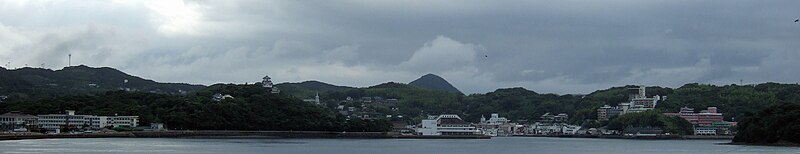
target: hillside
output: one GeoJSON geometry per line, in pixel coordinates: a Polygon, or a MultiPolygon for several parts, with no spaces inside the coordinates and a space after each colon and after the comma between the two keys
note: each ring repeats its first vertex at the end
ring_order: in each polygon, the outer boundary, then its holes
{"type": "Polygon", "coordinates": [[[130,75],[115,69],[106,67],[95,68],[82,65],[76,66],[66,67],[60,70],[54,70],[38,68],[23,68],[11,70],[0,69],[0,94],[25,98],[32,97],[34,98],[66,95],[85,94],[90,94],[113,90],[126,90],[170,94],[183,94],[197,90],[206,87],[201,85],[194,85],[178,83],[160,83],[150,80],[130,75]]]}
{"type": "Polygon", "coordinates": [[[450,92],[459,94],[463,94],[461,91],[456,88],[443,78],[439,76],[432,74],[427,74],[409,83],[409,85],[425,88],[450,92]]]}
{"type": "Polygon", "coordinates": [[[269,89],[256,85],[217,84],[200,90],[196,93],[184,95],[172,95],[141,92],[111,91],[94,95],[79,95],[63,96],[19,103],[0,103],[0,113],[11,111],[19,111],[33,115],[63,112],[65,110],[74,110],[80,114],[103,115],[136,115],[140,117],[140,124],[146,125],[152,122],[163,123],[170,129],[177,130],[274,130],[329,131],[388,131],[390,127],[389,121],[381,120],[370,121],[366,120],[347,120],[340,115],[320,106],[305,102],[287,95],[270,93],[269,89]],[[230,94],[232,97],[217,102],[211,99],[214,93],[230,94]]]}
{"type": "Polygon", "coordinates": [[[282,92],[287,93],[299,98],[309,98],[314,96],[315,94],[320,93],[320,94],[331,91],[344,91],[356,89],[352,87],[340,86],[330,84],[318,81],[306,81],[298,83],[282,83],[274,85],[279,88],[282,92]]]}

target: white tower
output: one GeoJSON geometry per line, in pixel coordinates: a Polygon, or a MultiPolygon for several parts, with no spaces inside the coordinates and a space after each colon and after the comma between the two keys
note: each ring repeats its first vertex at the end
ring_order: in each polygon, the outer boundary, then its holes
{"type": "Polygon", "coordinates": [[[319,93],[316,93],[315,100],[316,103],[319,104],[321,103],[319,95],[319,93]]]}

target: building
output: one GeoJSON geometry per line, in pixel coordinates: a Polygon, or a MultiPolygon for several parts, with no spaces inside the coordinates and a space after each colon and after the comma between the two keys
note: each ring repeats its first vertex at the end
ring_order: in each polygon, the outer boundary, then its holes
{"type": "Polygon", "coordinates": [[[0,129],[3,131],[9,130],[18,131],[26,131],[30,128],[38,126],[37,125],[37,121],[38,117],[31,115],[25,114],[18,111],[13,111],[0,115],[0,125],[4,126],[0,129]]]}
{"type": "Polygon", "coordinates": [[[618,116],[622,113],[622,109],[619,108],[615,106],[616,107],[612,107],[608,105],[605,105],[597,110],[598,116],[597,115],[598,120],[604,121],[608,121],[611,117],[618,116]]]}
{"type": "Polygon", "coordinates": [[[416,129],[418,135],[426,135],[424,136],[433,135],[477,135],[481,133],[478,129],[471,124],[466,122],[461,119],[458,115],[445,114],[438,116],[429,116],[429,118],[425,120],[422,120],[420,125],[416,129]]]}
{"type": "Polygon", "coordinates": [[[612,107],[607,105],[602,107],[597,110],[598,114],[598,120],[604,121],[609,119],[614,116],[621,115],[628,113],[635,113],[642,112],[654,109],[657,105],[659,101],[666,99],[666,96],[662,96],[656,95],[653,97],[647,97],[646,92],[646,86],[640,86],[637,88],[629,88],[629,101],[620,103],[616,107],[612,107]]]}
{"type": "Polygon", "coordinates": [[[225,95],[218,93],[213,95],[212,96],[212,101],[216,101],[217,102],[221,101],[225,99],[233,99],[234,97],[230,95],[226,94],[225,95]]]}
{"type": "Polygon", "coordinates": [[[555,135],[574,134],[581,129],[581,126],[574,125],[570,125],[567,123],[568,119],[568,115],[566,113],[562,113],[557,115],[555,115],[548,113],[546,113],[539,117],[541,118],[538,121],[528,127],[525,134],[548,135],[555,135]]]}
{"type": "Polygon", "coordinates": [[[262,82],[261,83],[263,88],[269,88],[271,93],[279,93],[280,91],[277,87],[273,85],[273,83],[268,75],[266,75],[266,76],[262,78],[262,82]]]}
{"type": "Polygon", "coordinates": [[[717,128],[711,127],[707,127],[699,126],[694,128],[694,134],[697,135],[717,135],[717,128]]]}
{"type": "Polygon", "coordinates": [[[683,107],[680,111],[679,113],[664,113],[665,115],[670,116],[678,116],[688,121],[694,125],[703,126],[709,126],[717,122],[723,122],[723,114],[717,112],[717,108],[715,107],[708,107],[707,110],[703,110],[698,113],[695,113],[693,108],[683,107]]]}
{"type": "Polygon", "coordinates": [[[112,116],[81,115],[76,115],[74,110],[66,110],[66,114],[50,114],[38,115],[38,124],[40,128],[50,130],[54,130],[63,128],[78,129],[98,129],[106,127],[138,127],[138,116],[120,116],[116,115],[112,116]]]}
{"type": "Polygon", "coordinates": [[[522,126],[515,123],[510,123],[510,120],[504,117],[499,117],[499,114],[493,113],[488,120],[482,116],[480,122],[477,126],[482,132],[484,135],[493,136],[501,136],[518,135],[522,134],[521,128],[522,126]]]}
{"type": "Polygon", "coordinates": [[[149,128],[145,129],[145,131],[165,131],[167,130],[163,123],[150,123],[150,124],[149,128]]]}
{"type": "Polygon", "coordinates": [[[541,114],[539,122],[548,123],[563,123],[567,121],[569,119],[567,114],[565,113],[561,113],[557,115],[555,115],[548,113],[546,113],[542,115],[541,114]]]}
{"type": "Polygon", "coordinates": [[[316,93],[315,97],[312,99],[303,99],[304,102],[307,102],[317,104],[321,104],[320,97],[319,98],[319,93],[316,93]]]}

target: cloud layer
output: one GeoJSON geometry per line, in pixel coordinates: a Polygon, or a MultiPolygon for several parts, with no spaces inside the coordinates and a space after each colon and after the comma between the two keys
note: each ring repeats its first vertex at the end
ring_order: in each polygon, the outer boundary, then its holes
{"type": "Polygon", "coordinates": [[[586,93],[611,86],[642,84],[674,87],[691,82],[719,84],[768,82],[797,83],[800,72],[792,68],[800,66],[800,24],[791,22],[797,18],[796,1],[727,1],[723,2],[678,0],[662,1],[542,1],[520,2],[466,1],[366,1],[355,0],[314,2],[269,0],[235,0],[227,1],[171,0],[73,2],[67,1],[0,1],[0,64],[14,68],[26,66],[59,69],[68,64],[67,54],[72,54],[72,63],[94,66],[111,66],[132,74],[164,82],[183,82],[205,84],[255,82],[267,73],[278,82],[317,80],[341,85],[368,86],[388,81],[408,82],[426,73],[439,74],[467,93],[481,93],[504,87],[523,87],[540,92],[567,93],[586,93]]]}

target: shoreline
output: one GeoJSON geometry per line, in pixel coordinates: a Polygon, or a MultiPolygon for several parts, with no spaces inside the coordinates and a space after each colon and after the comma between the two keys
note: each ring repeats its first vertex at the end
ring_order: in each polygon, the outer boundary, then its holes
{"type": "Polygon", "coordinates": [[[0,141],[5,140],[45,139],[54,138],[196,138],[219,139],[283,139],[304,138],[327,139],[490,139],[490,136],[480,135],[471,135],[463,136],[459,135],[445,136],[429,136],[401,135],[395,132],[339,132],[317,131],[223,131],[202,130],[198,131],[137,131],[125,132],[103,133],[60,134],[34,134],[30,133],[22,134],[4,134],[0,135],[0,141]]]}
{"type": "Polygon", "coordinates": [[[735,145],[754,146],[762,146],[779,147],[800,147],[800,143],[785,142],[767,143],[754,143],[736,142],[732,142],[728,143],[722,143],[724,144],[731,145],[735,145]]]}
{"type": "Polygon", "coordinates": [[[638,140],[642,139],[649,140],[732,140],[734,136],[716,136],[694,135],[686,135],[682,136],[678,135],[669,135],[647,136],[633,136],[611,135],[601,135],[597,136],[591,135],[512,135],[518,137],[542,137],[565,138],[590,138],[613,139],[634,139],[638,140]]]}

